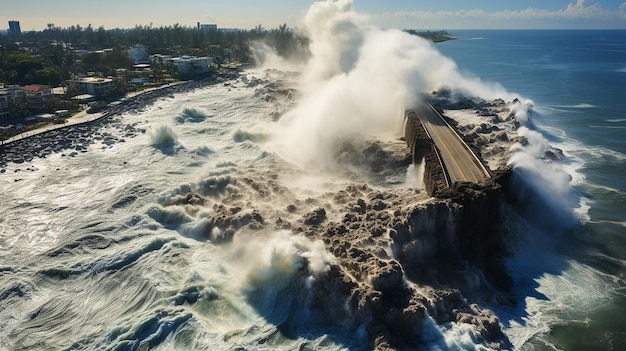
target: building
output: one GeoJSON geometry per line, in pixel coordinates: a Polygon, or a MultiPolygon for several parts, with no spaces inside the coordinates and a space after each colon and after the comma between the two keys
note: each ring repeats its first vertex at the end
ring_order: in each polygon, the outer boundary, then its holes
{"type": "Polygon", "coordinates": [[[20,22],[19,21],[11,20],[12,21],[8,21],[9,27],[8,34],[21,34],[20,22]]]}
{"type": "Polygon", "coordinates": [[[150,55],[149,59],[151,64],[152,65],[164,65],[164,64],[172,62],[172,57],[171,55],[157,54],[150,55]]]}
{"type": "Polygon", "coordinates": [[[186,55],[174,58],[169,55],[157,54],[153,54],[150,57],[151,66],[156,67],[170,65],[174,65],[179,75],[185,78],[193,77],[209,73],[210,71],[210,67],[213,63],[213,57],[198,57],[186,55]]]}
{"type": "Polygon", "coordinates": [[[0,86],[0,93],[6,93],[9,101],[14,101],[20,98],[24,97],[24,92],[22,88],[18,85],[8,85],[6,86],[0,86]]]}
{"type": "Polygon", "coordinates": [[[186,56],[187,55],[171,59],[171,61],[176,67],[180,75],[186,77],[192,77],[204,74],[209,73],[209,66],[213,63],[212,58],[208,57],[202,57],[186,56]]]}
{"type": "Polygon", "coordinates": [[[46,110],[46,105],[47,101],[53,97],[53,91],[51,87],[46,85],[27,85],[22,88],[24,92],[30,111],[36,111],[40,112],[46,110]]]}
{"type": "Polygon", "coordinates": [[[9,122],[8,94],[6,91],[0,90],[0,124],[4,124],[9,122]]]}
{"type": "Polygon", "coordinates": [[[83,77],[85,78],[75,79],[68,81],[70,86],[75,89],[79,92],[88,94],[97,97],[101,97],[107,95],[111,89],[112,85],[112,79],[105,78],[91,77],[83,77]]]}
{"type": "Polygon", "coordinates": [[[204,30],[209,31],[213,30],[217,31],[218,27],[217,24],[202,24],[199,22],[197,22],[197,29],[200,30],[204,30]]]}
{"type": "Polygon", "coordinates": [[[135,64],[144,63],[148,62],[148,50],[146,46],[141,44],[137,44],[133,46],[132,46],[128,49],[127,54],[130,60],[135,64]]]}

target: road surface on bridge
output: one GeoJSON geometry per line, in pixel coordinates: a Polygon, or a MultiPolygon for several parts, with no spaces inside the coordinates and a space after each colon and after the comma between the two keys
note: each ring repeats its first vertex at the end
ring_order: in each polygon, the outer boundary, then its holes
{"type": "Polygon", "coordinates": [[[449,186],[457,182],[472,182],[477,183],[490,177],[489,173],[476,156],[456,132],[430,104],[425,102],[421,107],[414,109],[424,128],[433,141],[437,149],[440,160],[448,181],[449,186]]]}

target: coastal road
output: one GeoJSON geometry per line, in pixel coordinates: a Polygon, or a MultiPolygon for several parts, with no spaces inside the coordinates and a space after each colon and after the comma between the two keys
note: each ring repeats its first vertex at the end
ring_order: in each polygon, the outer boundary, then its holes
{"type": "Polygon", "coordinates": [[[39,128],[18,134],[1,142],[1,144],[9,144],[15,141],[23,139],[28,137],[46,132],[52,130],[64,128],[73,125],[85,123],[96,120],[100,118],[105,114],[101,113],[97,113],[89,114],[84,110],[72,116],[71,116],[66,119],[66,123],[62,124],[50,124],[44,127],[39,128]]]}
{"type": "MultiPolygon", "coordinates": [[[[87,123],[101,118],[106,114],[101,112],[89,114],[84,110],[76,114],[67,118],[65,124],[51,124],[41,128],[35,129],[22,133],[16,135],[3,141],[0,141],[0,145],[5,144],[9,144],[15,141],[46,132],[51,130],[64,128],[73,125],[87,123]]],[[[184,82],[174,82],[161,86],[147,89],[135,92],[130,92],[126,94],[125,98],[130,98],[156,90],[173,86],[183,83],[184,82]]]]}
{"type": "Polygon", "coordinates": [[[434,108],[433,106],[426,102],[419,107],[414,109],[425,129],[433,141],[437,149],[439,157],[447,177],[448,185],[452,185],[456,182],[472,182],[476,183],[491,177],[488,172],[476,156],[467,145],[453,129],[434,108]]]}

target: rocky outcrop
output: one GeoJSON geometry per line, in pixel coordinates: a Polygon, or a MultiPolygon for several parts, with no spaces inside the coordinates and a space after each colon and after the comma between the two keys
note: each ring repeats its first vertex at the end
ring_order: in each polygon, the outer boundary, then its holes
{"type": "MultiPolygon", "coordinates": [[[[414,110],[406,113],[405,138],[413,157],[414,162],[425,162],[424,181],[427,192],[432,196],[444,202],[438,202],[428,211],[418,211],[416,215],[419,219],[403,231],[403,235],[397,234],[395,238],[397,251],[405,267],[425,264],[421,261],[428,257],[409,257],[402,252],[417,245],[436,243],[430,252],[433,257],[446,257],[444,264],[454,266],[457,258],[459,262],[469,262],[476,271],[484,275],[489,283],[504,291],[509,291],[513,284],[503,262],[507,254],[507,245],[505,241],[508,236],[506,228],[503,224],[502,206],[507,196],[511,173],[510,169],[502,168],[492,173],[492,177],[480,183],[457,182],[448,186],[433,144],[414,110]],[[422,232],[446,234],[442,236],[449,239],[423,237],[422,232]],[[427,218],[422,218],[424,213],[432,213],[427,218]],[[441,205],[445,208],[437,210],[441,205]],[[426,229],[418,229],[426,225],[426,229]]],[[[438,283],[432,279],[441,275],[431,275],[426,271],[408,272],[418,280],[430,283],[438,283]]],[[[467,99],[459,102],[471,108],[479,108],[472,100],[467,99]]],[[[476,154],[480,156],[480,151],[471,143],[476,154]]],[[[455,121],[449,121],[453,126],[455,121]]]]}
{"type": "MultiPolygon", "coordinates": [[[[424,195],[413,190],[399,193],[372,189],[366,185],[351,185],[321,201],[295,201],[280,218],[263,208],[242,208],[252,196],[272,197],[289,195],[288,191],[272,181],[274,176],[201,182],[200,193],[176,192],[169,201],[161,201],[162,207],[175,209],[182,206],[189,215],[195,213],[194,208],[213,208],[204,232],[206,238],[219,245],[228,243],[243,231],[262,236],[264,232],[288,229],[297,235],[304,235],[313,241],[322,240],[326,249],[335,259],[323,273],[309,272],[309,265],[302,265],[287,287],[289,300],[280,302],[291,306],[286,320],[277,320],[295,333],[306,332],[308,323],[315,321],[315,328],[339,330],[350,335],[360,335],[367,349],[388,350],[410,349],[428,342],[429,328],[433,327],[430,318],[439,324],[454,322],[473,326],[480,343],[495,349],[509,349],[511,344],[500,328],[498,319],[492,312],[478,307],[472,302],[490,300],[499,292],[495,274],[481,274],[494,264],[489,256],[502,257],[495,247],[496,229],[482,221],[485,216],[489,216],[495,204],[488,195],[489,191],[480,191],[469,186],[452,191],[447,199],[433,199],[423,203],[424,195]],[[302,319],[302,308],[309,316],[302,319]],[[207,188],[207,183],[220,185],[207,188]]],[[[493,191],[500,191],[495,184],[493,191]]]]}
{"type": "Polygon", "coordinates": [[[465,293],[475,291],[478,285],[492,286],[505,295],[512,287],[513,281],[506,271],[504,259],[510,254],[507,241],[510,237],[504,222],[505,195],[510,173],[503,169],[495,178],[483,184],[461,183],[437,193],[438,199],[415,209],[410,215],[405,226],[399,226],[392,236],[394,240],[394,251],[404,267],[429,267],[427,268],[407,269],[407,275],[416,281],[436,286],[448,286],[451,281],[465,293]],[[442,280],[441,270],[453,272],[454,279],[449,275],[442,280]],[[417,248],[423,255],[414,255],[417,248]]]}
{"type": "MultiPolygon", "coordinates": [[[[351,319],[351,329],[364,324],[372,346],[378,349],[403,349],[410,345],[422,345],[425,331],[425,317],[430,316],[439,323],[453,322],[471,324],[490,347],[501,349],[511,347],[508,339],[502,332],[497,318],[490,312],[468,303],[457,286],[468,292],[477,291],[493,291],[490,278],[481,278],[480,273],[491,261],[485,257],[473,257],[490,250],[487,237],[481,237],[480,227],[466,234],[464,220],[470,225],[476,225],[465,215],[463,202],[450,199],[434,201],[402,209],[402,197],[365,188],[347,189],[353,199],[345,204],[346,213],[340,221],[327,223],[319,232],[317,224],[305,225],[299,229],[313,238],[322,239],[328,249],[337,259],[339,269],[315,280],[312,292],[316,307],[331,315],[344,315],[343,320],[351,319]],[[324,304],[327,300],[346,301],[347,310],[339,311],[332,305],[324,304]]],[[[496,251],[488,254],[500,257],[496,251]]]]}

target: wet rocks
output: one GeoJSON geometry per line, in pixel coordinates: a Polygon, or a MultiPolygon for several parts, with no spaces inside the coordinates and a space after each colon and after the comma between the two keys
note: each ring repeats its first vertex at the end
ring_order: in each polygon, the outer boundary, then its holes
{"type": "MultiPolygon", "coordinates": [[[[305,214],[302,219],[306,227],[301,229],[310,237],[322,239],[338,261],[329,274],[317,277],[313,283],[309,299],[319,311],[332,320],[339,321],[349,330],[354,330],[365,324],[370,346],[377,349],[397,350],[424,342],[425,319],[430,315],[439,323],[457,322],[471,324],[485,340],[485,344],[498,348],[507,348],[510,344],[500,329],[496,318],[491,312],[471,307],[459,290],[438,287],[464,285],[459,283],[465,276],[464,267],[471,267],[478,272],[479,268],[467,258],[459,244],[459,238],[464,235],[456,230],[456,216],[462,217],[462,205],[449,200],[434,201],[428,204],[406,208],[405,199],[396,195],[367,188],[354,188],[341,191],[334,195],[345,211],[339,221],[307,221],[306,219],[319,217],[320,209],[305,214]],[[419,292],[414,284],[433,284],[439,288],[419,292]],[[324,304],[323,301],[337,301],[347,309],[339,309],[333,304],[324,304]]],[[[483,280],[473,287],[479,290],[489,286],[489,282],[483,280]]]]}
{"type": "Polygon", "coordinates": [[[304,216],[304,224],[306,225],[313,226],[317,226],[321,224],[325,219],[326,221],[326,212],[324,208],[318,208],[312,212],[308,213],[304,216]]]}

